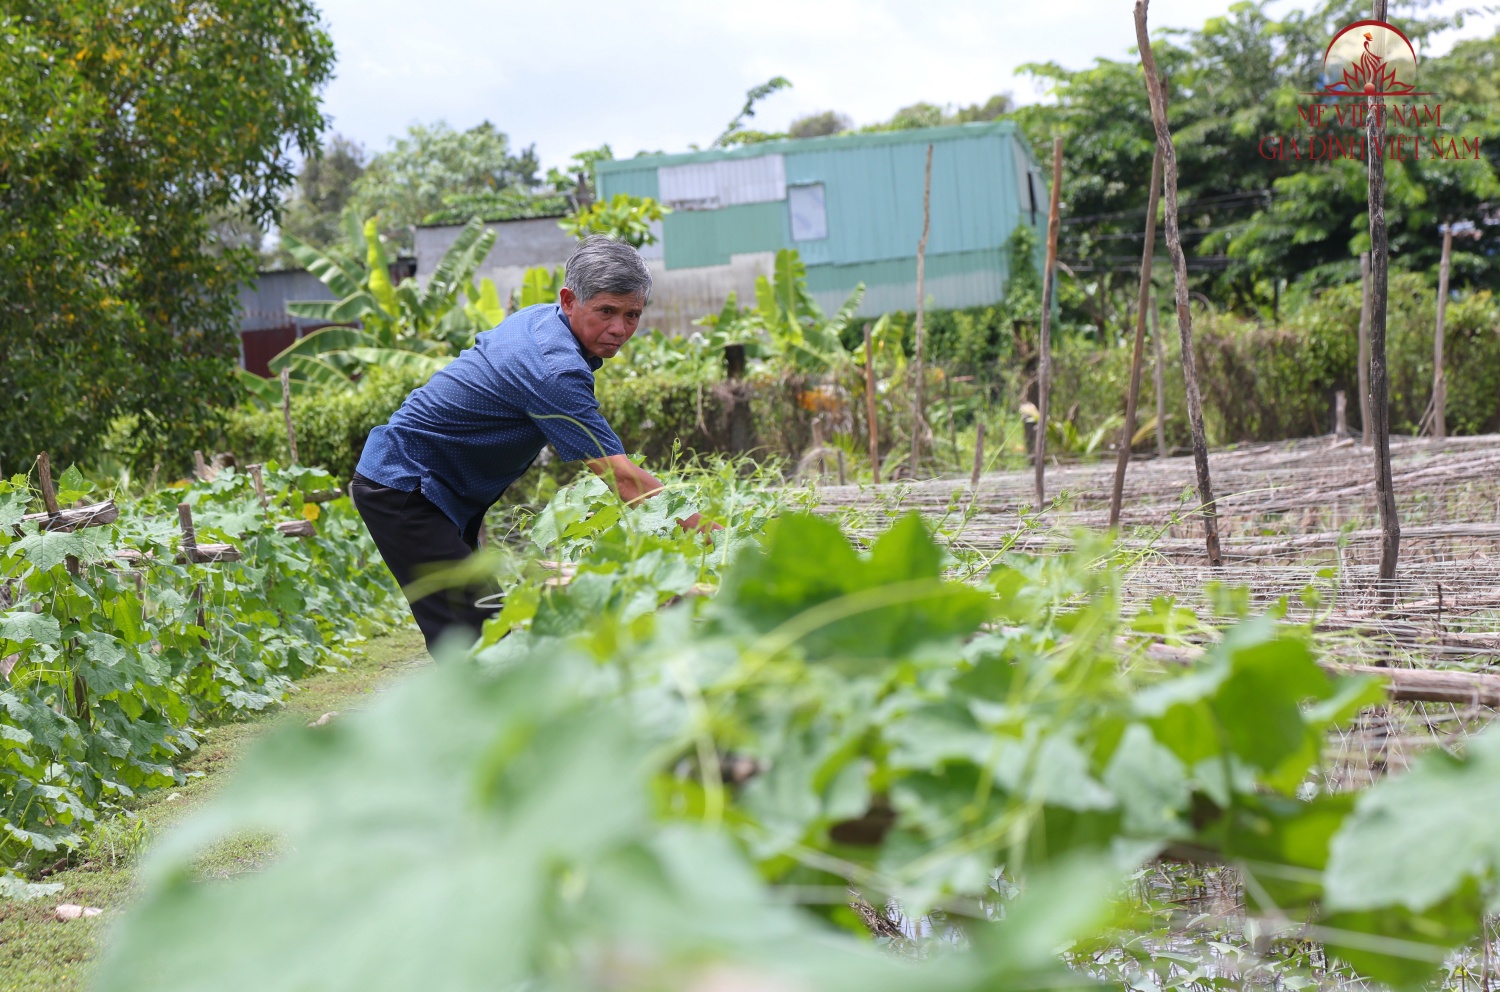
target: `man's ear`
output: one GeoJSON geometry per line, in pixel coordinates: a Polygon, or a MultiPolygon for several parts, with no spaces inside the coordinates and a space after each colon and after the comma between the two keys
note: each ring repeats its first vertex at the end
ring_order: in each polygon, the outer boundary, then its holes
{"type": "Polygon", "coordinates": [[[558,300],[564,314],[571,318],[572,314],[577,302],[576,294],[570,289],[565,286],[560,289],[558,300]]]}

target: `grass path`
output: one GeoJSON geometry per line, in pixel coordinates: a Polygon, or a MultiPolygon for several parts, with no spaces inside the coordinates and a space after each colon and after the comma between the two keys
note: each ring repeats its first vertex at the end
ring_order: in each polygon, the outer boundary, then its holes
{"type": "MultiPolygon", "coordinates": [[[[310,722],[325,713],[356,708],[385,681],[430,662],[415,628],[376,638],[358,647],[347,670],[318,674],[303,681],[286,706],[246,719],[209,726],[201,747],[184,768],[204,774],[179,788],[151,793],[137,803],[138,822],[122,818],[101,827],[87,849],[74,854],[75,865],[47,880],[64,884],[61,894],[26,904],[0,901],[0,990],[10,992],[69,992],[84,989],[109,927],[134,893],[136,856],[146,840],[203,804],[217,789],[249,745],[272,728],[289,721],[310,722]],[[58,922],[53,910],[62,902],[104,909],[98,917],[58,922]]],[[[226,840],[203,856],[198,867],[204,877],[226,878],[259,867],[272,853],[268,839],[248,837],[226,840]]]]}

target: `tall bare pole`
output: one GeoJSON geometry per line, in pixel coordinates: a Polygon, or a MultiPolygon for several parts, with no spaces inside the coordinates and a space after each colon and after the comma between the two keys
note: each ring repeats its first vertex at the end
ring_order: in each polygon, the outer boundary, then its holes
{"type": "Polygon", "coordinates": [[[290,456],[292,465],[299,464],[296,435],[291,410],[291,394],[288,368],[283,368],[280,372],[280,379],[285,427],[288,438],[290,456]]]}
{"type": "Polygon", "coordinates": [[[1439,276],[1434,345],[1434,372],[1432,437],[1443,439],[1446,435],[1445,407],[1446,401],[1445,360],[1444,356],[1445,316],[1448,297],[1453,231],[1453,224],[1445,224],[1441,226],[1443,237],[1439,276]]]}
{"type": "Polygon", "coordinates": [[[1159,146],[1154,155],[1142,255],[1135,337],[1126,407],[1111,499],[1109,526],[1114,527],[1119,521],[1123,496],[1123,487],[1134,436],[1149,307],[1151,298],[1151,278],[1156,230],[1156,218],[1162,169],[1162,154],[1159,146]]]}
{"type": "Polygon", "coordinates": [[[930,200],[932,169],[933,146],[928,144],[926,154],[923,205],[923,226],[917,252],[917,304],[915,318],[915,339],[913,409],[913,428],[910,472],[911,478],[916,479],[920,460],[921,442],[925,427],[924,385],[925,313],[925,253],[930,227],[930,200]]]}
{"type": "Polygon", "coordinates": [[[1039,338],[1038,424],[1036,433],[1034,458],[1036,498],[1038,511],[1046,505],[1045,483],[1046,442],[1050,391],[1051,359],[1051,318],[1057,262],[1057,252],[1060,218],[1060,191],[1062,183],[1063,146],[1061,137],[1055,137],[1053,145],[1052,182],[1050,190],[1048,232],[1039,338]]]}
{"type": "Polygon", "coordinates": [[[1369,339],[1371,308],[1371,268],[1370,253],[1361,253],[1362,295],[1360,322],[1358,330],[1358,386],[1360,399],[1362,446],[1368,447],[1372,444],[1369,377],[1370,365],[1370,346],[1369,339]]]}
{"type": "Polygon", "coordinates": [[[872,467],[872,478],[877,484],[880,480],[879,435],[875,389],[876,381],[871,329],[870,323],[865,323],[863,330],[863,335],[866,361],[865,366],[865,376],[869,441],[869,455],[872,467]]]}
{"type": "Polygon", "coordinates": [[[1165,431],[1166,411],[1165,384],[1164,380],[1165,358],[1164,348],[1159,320],[1159,309],[1153,288],[1150,298],[1152,334],[1155,357],[1153,373],[1156,405],[1156,435],[1157,455],[1160,459],[1168,456],[1165,431]]]}
{"type": "Polygon", "coordinates": [[[1147,85],[1158,148],[1163,156],[1166,239],[1174,273],[1176,303],[1189,417],[1204,528],[1207,556],[1212,566],[1222,566],[1216,509],[1211,481],[1201,399],[1193,347],[1188,280],[1178,221],[1178,181],[1176,155],[1167,120],[1165,94],[1158,75],[1147,28],[1148,0],[1136,0],[1134,10],[1136,34],[1147,85]]]}
{"type": "MultiPolygon", "coordinates": [[[[1394,493],[1389,440],[1389,406],[1386,349],[1388,274],[1388,247],[1384,197],[1384,147],[1385,143],[1384,104],[1376,97],[1369,102],[1367,127],[1368,205],[1371,244],[1372,280],[1370,335],[1371,430],[1375,457],[1376,493],[1382,533],[1381,559],[1378,572],[1381,600],[1386,605],[1394,604],[1396,591],[1394,582],[1400,546],[1400,527],[1394,493]]],[[[1374,18],[1383,21],[1386,15],[1386,0],[1374,0],[1374,18]]]]}

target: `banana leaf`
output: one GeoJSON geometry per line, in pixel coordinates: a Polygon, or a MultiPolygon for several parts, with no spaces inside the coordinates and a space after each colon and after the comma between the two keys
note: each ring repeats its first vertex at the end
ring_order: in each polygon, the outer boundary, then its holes
{"type": "Polygon", "coordinates": [[[267,366],[276,373],[296,356],[316,357],[327,353],[345,351],[354,347],[378,347],[379,341],[360,329],[345,327],[326,327],[317,330],[299,339],[271,359],[267,366]]]}
{"type": "Polygon", "coordinates": [[[355,384],[353,379],[326,361],[318,357],[302,354],[290,356],[288,363],[290,374],[290,385],[295,395],[304,395],[324,390],[344,390],[353,388],[355,384]]]}
{"type": "Polygon", "coordinates": [[[257,406],[265,408],[274,408],[281,402],[281,393],[279,383],[273,380],[263,378],[240,367],[236,367],[236,381],[244,396],[257,406]]]}
{"type": "Polygon", "coordinates": [[[476,299],[472,299],[469,309],[477,327],[488,329],[495,327],[505,318],[505,310],[497,289],[492,279],[485,278],[480,281],[476,299]]]}
{"type": "Polygon", "coordinates": [[[367,347],[349,348],[347,354],[369,365],[374,365],[394,371],[412,371],[422,375],[429,376],[440,370],[453,360],[451,356],[437,356],[420,354],[416,352],[398,349],[367,347]]]}
{"type": "Polygon", "coordinates": [[[319,250],[287,233],[283,238],[283,244],[296,261],[326,285],[341,299],[360,292],[363,275],[355,266],[332,255],[319,250]]]}
{"type": "Polygon", "coordinates": [[[389,270],[390,261],[379,238],[376,220],[372,218],[365,223],[365,236],[367,244],[367,284],[369,293],[374,297],[387,320],[394,320],[400,309],[390,277],[389,270]]]}

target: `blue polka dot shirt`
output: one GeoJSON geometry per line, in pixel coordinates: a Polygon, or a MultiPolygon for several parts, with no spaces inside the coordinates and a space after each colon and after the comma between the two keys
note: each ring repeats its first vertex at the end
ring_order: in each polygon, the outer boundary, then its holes
{"type": "Polygon", "coordinates": [[[623,454],[623,445],[602,415],[594,391],[594,373],[603,362],[583,350],[557,304],[538,304],[511,314],[496,328],[478,335],[475,343],[423,386],[413,391],[385,425],[371,431],[356,472],[375,483],[408,492],[418,489],[462,530],[484,513],[531,464],[544,445],[550,443],[564,462],[623,454]]]}

